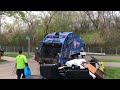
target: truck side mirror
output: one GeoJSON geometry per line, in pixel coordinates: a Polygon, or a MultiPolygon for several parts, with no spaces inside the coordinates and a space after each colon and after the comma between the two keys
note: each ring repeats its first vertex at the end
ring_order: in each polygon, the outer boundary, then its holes
{"type": "Polygon", "coordinates": [[[39,41],[40,45],[42,42],[43,41],[39,41]]]}
{"type": "Polygon", "coordinates": [[[86,44],[84,42],[83,45],[84,51],[86,48],[86,44]]]}

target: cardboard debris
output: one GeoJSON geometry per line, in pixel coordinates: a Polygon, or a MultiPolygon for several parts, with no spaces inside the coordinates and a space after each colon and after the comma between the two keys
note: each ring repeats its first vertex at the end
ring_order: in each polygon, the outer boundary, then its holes
{"type": "Polygon", "coordinates": [[[88,70],[96,76],[96,78],[101,79],[105,78],[104,77],[104,71],[103,73],[100,69],[96,69],[93,65],[88,63],[89,64],[85,63],[83,65],[84,67],[90,69],[88,70]]]}

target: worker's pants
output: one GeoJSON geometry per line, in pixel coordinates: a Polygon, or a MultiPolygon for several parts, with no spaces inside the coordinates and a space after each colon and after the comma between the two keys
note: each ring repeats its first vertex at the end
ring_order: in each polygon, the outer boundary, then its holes
{"type": "Polygon", "coordinates": [[[23,74],[22,78],[25,78],[24,69],[17,69],[17,79],[20,79],[21,78],[21,74],[23,74]]]}

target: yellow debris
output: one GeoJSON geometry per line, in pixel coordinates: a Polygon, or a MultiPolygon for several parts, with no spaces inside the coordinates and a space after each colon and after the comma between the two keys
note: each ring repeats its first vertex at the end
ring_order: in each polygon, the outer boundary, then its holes
{"type": "Polygon", "coordinates": [[[99,69],[104,72],[104,63],[103,62],[99,62],[99,69]]]}

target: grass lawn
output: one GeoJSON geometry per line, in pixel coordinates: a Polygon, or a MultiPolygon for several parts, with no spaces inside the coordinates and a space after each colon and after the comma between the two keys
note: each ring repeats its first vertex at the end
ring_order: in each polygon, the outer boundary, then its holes
{"type": "Polygon", "coordinates": [[[120,67],[114,67],[108,66],[106,67],[105,68],[105,75],[104,79],[120,79],[120,67]]]}
{"type": "Polygon", "coordinates": [[[120,58],[108,58],[104,59],[99,59],[99,61],[106,62],[120,62],[120,58]]]}
{"type": "MultiPolygon", "coordinates": [[[[4,56],[16,57],[18,54],[19,53],[5,53],[4,56]]],[[[27,58],[32,58],[32,54],[28,55],[28,53],[23,53],[26,57],[27,58]]]]}

